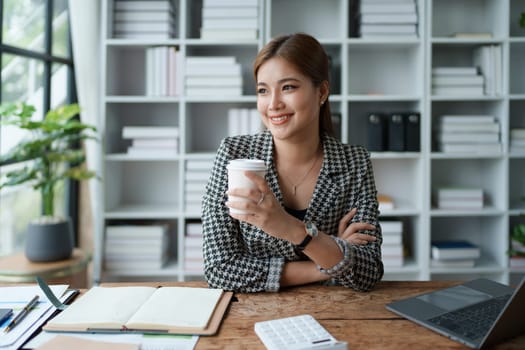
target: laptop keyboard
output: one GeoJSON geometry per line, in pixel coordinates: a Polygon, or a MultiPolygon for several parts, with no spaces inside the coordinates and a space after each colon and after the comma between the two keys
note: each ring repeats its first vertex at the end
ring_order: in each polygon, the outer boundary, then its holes
{"type": "Polygon", "coordinates": [[[511,295],[505,295],[496,298],[447,313],[431,319],[429,321],[443,328],[445,328],[462,335],[470,339],[476,339],[485,335],[489,330],[491,326],[501,311],[511,295]]]}

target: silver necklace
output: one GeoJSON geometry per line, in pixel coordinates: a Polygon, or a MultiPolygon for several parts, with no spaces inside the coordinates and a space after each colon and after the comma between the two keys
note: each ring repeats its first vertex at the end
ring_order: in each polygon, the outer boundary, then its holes
{"type": "Polygon", "coordinates": [[[312,170],[320,157],[317,155],[312,164],[308,170],[302,177],[300,181],[294,184],[288,177],[286,177],[291,184],[292,184],[293,194],[295,196],[297,191],[296,191],[298,186],[300,186],[305,180],[308,175],[312,170]]]}

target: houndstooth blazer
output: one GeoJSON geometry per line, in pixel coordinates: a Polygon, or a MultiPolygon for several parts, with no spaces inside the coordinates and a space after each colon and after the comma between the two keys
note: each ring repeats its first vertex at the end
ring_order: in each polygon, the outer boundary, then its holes
{"type": "MultiPolygon", "coordinates": [[[[222,141],[217,153],[202,205],[204,273],[210,287],[243,292],[278,291],[280,287],[279,281],[285,262],[303,260],[305,256],[296,252],[293,244],[288,241],[270,236],[256,226],[233,219],[229,214],[225,204],[228,183],[226,166],[230,160],[240,158],[263,159],[268,169],[265,178],[277,200],[282,204],[283,200],[273,157],[273,145],[272,136],[269,130],[259,134],[229,137],[222,141]]],[[[332,236],[344,254],[344,259],[333,267],[327,270],[320,269],[332,277],[332,282],[361,291],[369,291],[383,277],[383,265],[381,259],[381,231],[378,222],[378,209],[377,196],[372,167],[368,152],[361,146],[344,145],[334,138],[325,135],[322,140],[324,153],[323,165],[304,219],[314,222],[318,229],[332,236]],[[339,220],[354,207],[358,210],[352,221],[372,223],[377,229],[368,233],[377,236],[377,240],[366,245],[353,245],[337,237],[339,220]]]]}

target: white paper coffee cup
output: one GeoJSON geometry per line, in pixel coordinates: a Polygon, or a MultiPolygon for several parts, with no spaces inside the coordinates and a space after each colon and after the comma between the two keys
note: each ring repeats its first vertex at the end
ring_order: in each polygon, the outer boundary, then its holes
{"type": "MultiPolygon", "coordinates": [[[[264,161],[256,159],[236,159],[230,161],[227,167],[228,173],[228,189],[230,190],[236,188],[256,188],[255,184],[244,175],[244,171],[251,171],[264,178],[266,171],[266,166],[264,161]]],[[[229,201],[248,201],[247,199],[234,196],[229,196],[229,201]]],[[[238,209],[230,208],[230,213],[243,214],[247,212],[238,209]]]]}

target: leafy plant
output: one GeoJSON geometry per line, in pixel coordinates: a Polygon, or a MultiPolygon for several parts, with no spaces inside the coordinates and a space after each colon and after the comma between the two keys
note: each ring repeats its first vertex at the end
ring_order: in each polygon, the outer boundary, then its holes
{"type": "Polygon", "coordinates": [[[96,131],[95,127],[81,122],[74,118],[80,111],[78,104],[65,105],[48,111],[42,121],[32,120],[36,108],[25,103],[10,103],[0,105],[0,123],[4,125],[12,125],[30,132],[29,138],[24,140],[0,157],[0,164],[9,164],[15,162],[32,161],[21,168],[6,172],[0,180],[0,189],[9,186],[16,186],[27,182],[32,183],[34,189],[40,191],[42,199],[44,216],[54,216],[54,193],[55,185],[60,181],[65,179],[84,180],[94,177],[95,173],[84,168],[82,164],[85,160],[85,153],[83,149],[78,147],[83,139],[96,139],[91,133],[96,131]]]}

